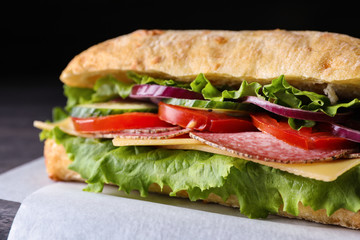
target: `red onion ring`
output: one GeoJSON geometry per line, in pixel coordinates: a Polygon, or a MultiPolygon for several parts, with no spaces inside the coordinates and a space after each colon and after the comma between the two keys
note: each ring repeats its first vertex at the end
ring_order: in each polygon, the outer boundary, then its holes
{"type": "Polygon", "coordinates": [[[334,136],[335,134],[336,136],[345,138],[352,141],[360,143],[360,131],[349,127],[334,123],[331,123],[330,128],[330,130],[334,136]]]}
{"type": "Polygon", "coordinates": [[[299,109],[286,107],[276,104],[267,101],[253,96],[249,96],[245,98],[244,103],[251,103],[271,112],[285,117],[300,119],[305,120],[309,120],[323,122],[343,122],[349,119],[351,112],[338,114],[332,117],[322,112],[315,112],[299,109]]]}
{"type": "Polygon", "coordinates": [[[193,99],[203,99],[203,98],[202,94],[181,88],[175,87],[158,85],[146,84],[143,84],[139,85],[134,85],[131,92],[130,97],[133,98],[172,98],[193,99]]]}

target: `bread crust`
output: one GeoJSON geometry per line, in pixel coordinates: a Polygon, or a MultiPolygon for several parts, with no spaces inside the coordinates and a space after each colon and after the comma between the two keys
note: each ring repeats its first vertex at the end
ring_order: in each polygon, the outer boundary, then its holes
{"type": "Polygon", "coordinates": [[[79,174],[67,168],[71,162],[66,153],[65,148],[61,145],[57,144],[53,139],[47,139],[44,144],[44,155],[46,168],[49,178],[56,181],[84,181],[79,174]]]}
{"type": "MultiPolygon", "coordinates": [[[[360,211],[355,213],[345,209],[339,209],[332,216],[327,216],[325,208],[315,211],[310,206],[305,206],[299,201],[299,216],[294,216],[280,209],[278,215],[290,218],[296,218],[326,224],[332,224],[354,229],[360,229],[360,211]]],[[[45,141],[44,152],[46,167],[49,177],[54,180],[59,181],[84,181],[78,173],[68,169],[68,166],[71,162],[67,155],[63,146],[58,144],[52,139],[48,139],[45,141]]],[[[206,202],[215,203],[230,207],[239,208],[239,202],[236,196],[232,194],[225,202],[218,195],[211,193],[208,198],[203,201],[206,202]]],[[[159,185],[153,183],[149,188],[149,192],[161,193],[168,195],[171,191],[171,187],[165,186],[161,189],[159,185]]],[[[188,198],[188,195],[186,191],[180,191],[176,193],[178,197],[188,198]]]]}
{"type": "Polygon", "coordinates": [[[237,86],[244,80],[251,82],[257,81],[264,85],[283,74],[292,85],[302,89],[321,91],[330,84],[338,96],[348,98],[358,97],[360,88],[360,40],[346,35],[326,32],[305,31],[267,30],[245,31],[174,30],[139,30],[132,33],[102,42],[84,51],[75,57],[62,72],[60,79],[67,85],[78,87],[92,87],[95,81],[101,76],[108,74],[112,74],[122,81],[128,81],[124,72],[131,70],[163,78],[170,78],[183,81],[192,81],[198,73],[203,73],[215,84],[237,86]]]}

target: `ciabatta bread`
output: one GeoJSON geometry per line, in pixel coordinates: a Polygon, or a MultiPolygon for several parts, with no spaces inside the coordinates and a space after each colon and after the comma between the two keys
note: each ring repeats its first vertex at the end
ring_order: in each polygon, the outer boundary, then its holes
{"type": "Polygon", "coordinates": [[[298,88],[320,92],[324,89],[334,90],[339,97],[348,98],[358,97],[360,90],[360,40],[346,35],[326,32],[273,30],[261,31],[225,31],[191,30],[182,31],[170,30],[140,30],[109,40],[89,48],[75,57],[68,65],[62,73],[60,79],[69,86],[82,87],[92,87],[98,78],[108,74],[112,74],[122,81],[127,81],[125,72],[131,70],[157,77],[191,82],[197,74],[204,73],[208,79],[216,85],[222,85],[239,86],[243,80],[256,81],[262,84],[270,83],[272,79],[284,74],[288,82],[298,88]]]}

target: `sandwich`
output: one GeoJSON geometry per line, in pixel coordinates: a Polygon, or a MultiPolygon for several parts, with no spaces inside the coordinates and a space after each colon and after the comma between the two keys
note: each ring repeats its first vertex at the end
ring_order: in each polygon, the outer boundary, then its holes
{"type": "Polygon", "coordinates": [[[50,178],[57,181],[79,181],[88,183],[84,191],[101,192],[105,184],[116,185],[120,191],[128,193],[135,190],[145,197],[151,192],[237,208],[249,218],[265,218],[270,214],[356,229],[360,229],[360,131],[357,113],[360,103],[360,40],[343,34],[312,31],[265,30],[249,31],[191,30],[138,30],[93,46],[74,57],[60,75],[60,79],[64,84],[64,93],[67,98],[66,106],[53,108],[53,121],[35,121],[34,126],[42,130],[39,137],[44,141],[44,153],[46,168],[50,178]]]}

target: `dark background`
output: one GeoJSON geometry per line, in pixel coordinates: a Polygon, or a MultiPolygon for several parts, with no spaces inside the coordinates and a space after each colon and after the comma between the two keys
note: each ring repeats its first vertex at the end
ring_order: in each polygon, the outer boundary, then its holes
{"type": "MultiPolygon", "coordinates": [[[[238,30],[271,29],[278,28],[292,30],[316,30],[344,33],[360,38],[360,15],[357,11],[358,7],[344,2],[336,2],[336,7],[328,3],[324,4],[308,2],[289,1],[290,3],[273,2],[262,4],[245,4],[241,1],[230,2],[226,1],[205,2],[194,6],[195,1],[167,1],[166,5],[153,2],[144,4],[140,2],[130,3],[124,1],[54,1],[45,2],[30,1],[23,3],[16,1],[1,9],[0,19],[1,25],[0,29],[1,39],[0,51],[1,55],[1,75],[9,77],[21,77],[20,82],[32,84],[42,84],[49,81],[42,78],[33,83],[25,79],[29,76],[58,76],[74,55],[97,43],[141,28],[146,29],[219,29],[238,30]]],[[[18,84],[11,81],[6,81],[5,84],[18,84]]]]}

